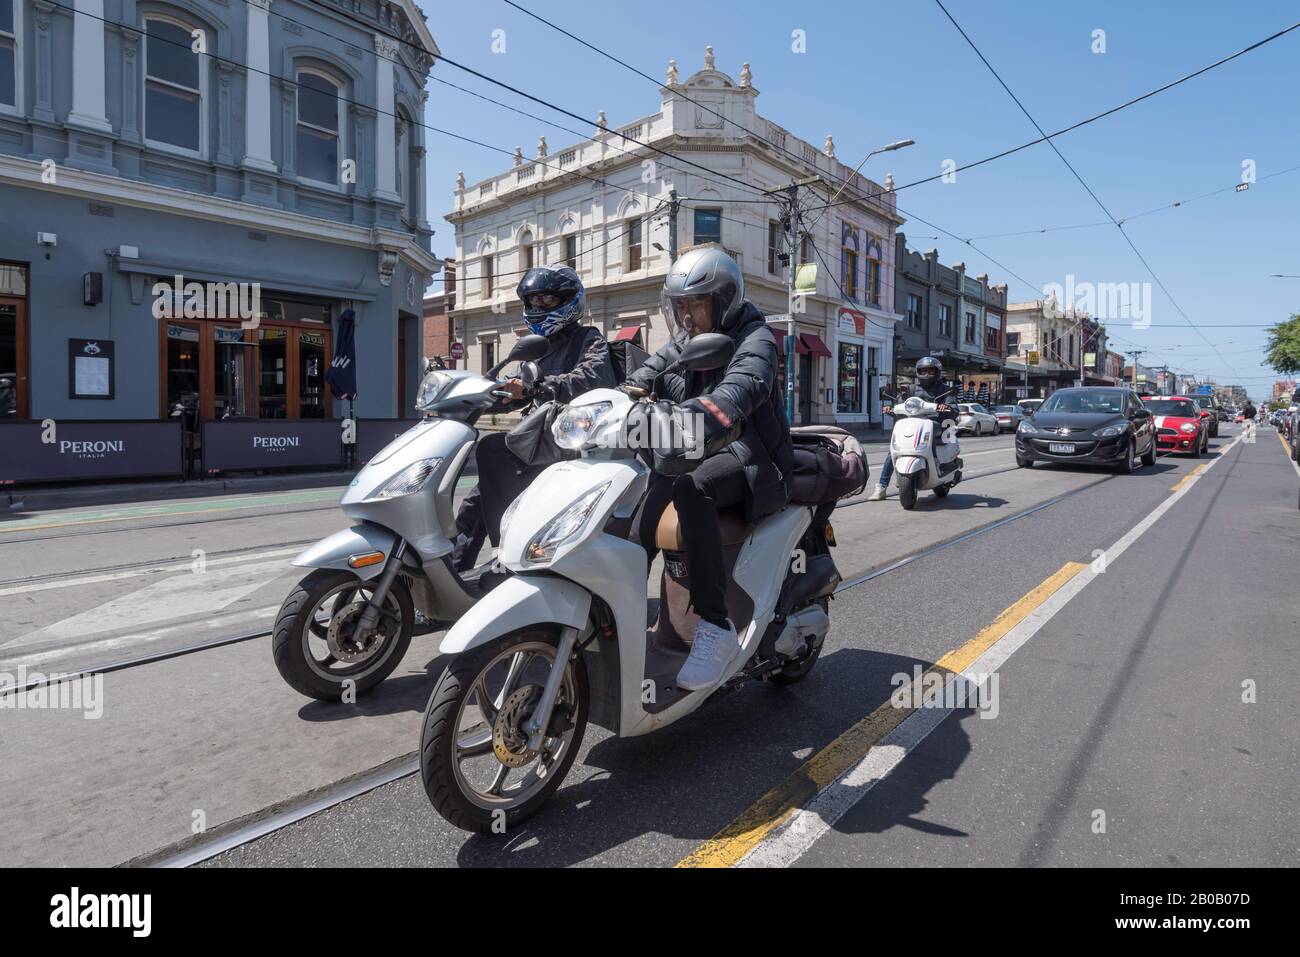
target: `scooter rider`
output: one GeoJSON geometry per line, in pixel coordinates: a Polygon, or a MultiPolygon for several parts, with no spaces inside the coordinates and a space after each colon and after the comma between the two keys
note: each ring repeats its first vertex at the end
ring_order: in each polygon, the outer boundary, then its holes
{"type": "Polygon", "coordinates": [[[723,370],[671,373],[661,379],[659,393],[703,421],[702,451],[655,462],[672,461],[673,468],[656,471],[636,523],[639,539],[653,560],[657,525],[670,500],[677,511],[690,573],[692,609],[699,617],[689,656],[676,682],[687,691],[712,686],[740,651],[735,627],[726,615],[724,559],[717,509],[742,504],[751,523],[782,508],[789,499],[793,464],[793,446],[778,383],[778,355],[775,340],[758,309],[744,298],[744,279],[738,264],[718,245],[708,244],[683,253],[670,267],[662,298],[665,312],[677,329],[672,339],[627,380],[626,386],[648,389],[658,374],[677,359],[688,339],[706,332],[723,332],[735,342],[734,356],[723,370]]]}
{"type": "MultiPolygon", "coordinates": [[[[533,334],[546,336],[552,345],[549,353],[537,363],[542,374],[536,385],[536,402],[567,402],[590,390],[617,384],[608,342],[597,328],[580,325],[586,313],[585,290],[576,272],[568,266],[540,266],[526,271],[516,289],[524,306],[524,320],[533,334]]],[[[458,532],[452,564],[459,573],[473,568],[485,536],[495,545],[499,545],[500,521],[507,507],[543,468],[524,464],[506,448],[504,431],[483,436],[475,451],[479,483],[465,498],[456,518],[458,532]]],[[[510,378],[500,387],[512,397],[500,400],[507,406],[523,398],[524,385],[519,378],[510,378]]]]}
{"type": "MultiPolygon", "coordinates": [[[[927,402],[937,403],[939,413],[954,412],[952,408],[940,401],[939,396],[945,394],[941,381],[942,365],[939,359],[927,355],[918,361],[915,368],[916,383],[911,390],[911,395],[927,402]]],[[[884,501],[894,469],[891,455],[887,453],[880,472],[877,488],[868,496],[868,501],[884,501]]],[[[882,409],[883,414],[892,416],[893,406],[887,406],[882,409]]],[[[942,441],[942,429],[935,429],[936,441],[942,441]]]]}

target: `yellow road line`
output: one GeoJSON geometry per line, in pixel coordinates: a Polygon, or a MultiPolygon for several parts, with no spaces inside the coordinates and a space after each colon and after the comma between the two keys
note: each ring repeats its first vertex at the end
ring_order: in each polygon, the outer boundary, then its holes
{"type": "Polygon", "coordinates": [[[1206,462],[1201,464],[1185,475],[1173,486],[1171,487],[1171,491],[1178,491],[1181,487],[1189,482],[1208,468],[1210,463],[1206,462]]]}
{"type": "MultiPolygon", "coordinates": [[[[895,707],[891,698],[906,694],[906,689],[899,689],[883,704],[844,732],[762,797],[716,835],[703,843],[679,863],[677,867],[726,867],[735,865],[765,837],[777,828],[801,805],[809,801],[862,759],[877,742],[905,720],[916,709],[895,707]]],[[[922,677],[933,672],[958,673],[966,668],[1087,566],[1081,563],[1069,562],[1005,610],[988,626],[962,646],[945,654],[922,677]]]]}
{"type": "Polygon", "coordinates": [[[1292,447],[1283,436],[1280,432],[1275,432],[1287,453],[1288,458],[1292,458],[1293,454],[1292,447]]]}

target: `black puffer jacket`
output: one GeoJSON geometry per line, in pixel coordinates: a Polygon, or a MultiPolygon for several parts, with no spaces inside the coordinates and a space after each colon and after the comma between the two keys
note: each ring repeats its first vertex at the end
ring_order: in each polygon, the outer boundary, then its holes
{"type": "MultiPolygon", "coordinates": [[[[789,500],[793,471],[793,447],[778,378],[778,353],[775,339],[757,308],[747,301],[730,334],[737,351],[726,368],[707,372],[669,373],[662,382],[660,395],[702,414],[706,427],[704,439],[705,458],[715,454],[734,454],[743,466],[750,494],[745,508],[750,523],[782,508],[789,500]]],[[[680,332],[629,378],[627,384],[648,389],[658,373],[678,359],[688,336],[680,332]]]]}
{"type": "Polygon", "coordinates": [[[538,364],[543,377],[538,385],[538,403],[551,399],[565,403],[590,390],[603,387],[613,388],[617,384],[609,344],[599,330],[594,327],[575,323],[549,337],[552,349],[538,364]]]}

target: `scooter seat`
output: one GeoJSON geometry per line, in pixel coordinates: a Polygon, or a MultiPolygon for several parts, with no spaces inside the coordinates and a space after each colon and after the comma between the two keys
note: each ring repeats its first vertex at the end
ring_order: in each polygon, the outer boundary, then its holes
{"type": "MultiPolygon", "coordinates": [[[[740,544],[751,534],[753,527],[746,523],[743,506],[731,506],[717,510],[721,541],[724,546],[740,544]]],[[[662,514],[656,530],[656,546],[663,551],[682,551],[685,547],[675,507],[670,502],[662,514]]]]}

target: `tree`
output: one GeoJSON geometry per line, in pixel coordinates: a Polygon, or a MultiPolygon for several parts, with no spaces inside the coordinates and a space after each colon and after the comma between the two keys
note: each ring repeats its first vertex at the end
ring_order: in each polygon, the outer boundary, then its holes
{"type": "Polygon", "coordinates": [[[1271,327],[1267,330],[1268,340],[1266,356],[1269,363],[1277,372],[1284,373],[1300,372],[1300,313],[1291,316],[1288,320],[1271,327]]]}

